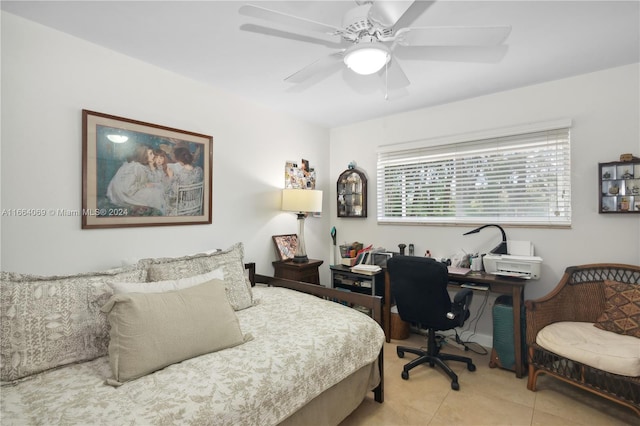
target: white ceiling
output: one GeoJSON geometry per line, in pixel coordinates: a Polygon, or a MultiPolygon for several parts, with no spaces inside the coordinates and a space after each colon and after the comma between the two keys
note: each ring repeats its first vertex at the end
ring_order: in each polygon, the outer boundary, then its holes
{"type": "Polygon", "coordinates": [[[345,47],[338,38],[290,27],[280,26],[238,14],[238,10],[242,4],[250,3],[339,27],[344,13],[356,5],[354,1],[149,1],[128,2],[107,1],[33,2],[4,0],[1,4],[2,9],[138,59],[175,72],[314,123],[331,127],[562,78],[640,61],[640,1],[454,1],[416,2],[395,27],[510,25],[512,30],[504,48],[471,48],[449,49],[397,47],[395,55],[412,84],[405,89],[390,92],[386,101],[384,79],[377,75],[359,77],[344,67],[327,76],[320,76],[302,84],[294,84],[283,81],[289,75],[320,58],[345,47]],[[297,35],[298,40],[268,35],[268,28],[297,35]]]}

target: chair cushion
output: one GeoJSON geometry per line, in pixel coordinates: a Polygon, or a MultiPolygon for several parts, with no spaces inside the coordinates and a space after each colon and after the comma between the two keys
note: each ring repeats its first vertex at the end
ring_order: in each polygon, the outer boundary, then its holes
{"type": "Polygon", "coordinates": [[[635,337],[610,332],[594,327],[594,323],[582,322],[556,322],[545,327],[537,334],[536,343],[545,349],[559,355],[610,373],[633,377],[640,376],[640,341],[635,337]]]}
{"type": "Polygon", "coordinates": [[[640,339],[640,285],[624,283],[614,281],[604,280],[604,291],[606,300],[604,312],[600,316],[595,323],[595,327],[605,330],[625,335],[634,336],[640,339]]]}
{"type": "Polygon", "coordinates": [[[201,355],[241,344],[244,340],[237,317],[226,297],[224,281],[215,279],[208,282],[185,289],[160,293],[129,293],[115,294],[101,309],[107,314],[111,327],[109,349],[109,361],[115,379],[107,382],[114,385],[140,377],[175,363],[201,355]]]}

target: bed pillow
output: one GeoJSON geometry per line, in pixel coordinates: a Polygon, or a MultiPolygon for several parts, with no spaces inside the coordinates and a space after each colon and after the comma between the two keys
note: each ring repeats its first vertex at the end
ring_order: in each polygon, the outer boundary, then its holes
{"type": "Polygon", "coordinates": [[[604,282],[604,291],[606,300],[604,312],[599,317],[594,325],[601,329],[624,335],[634,336],[640,338],[640,284],[630,284],[606,280],[604,282]]]}
{"type": "Polygon", "coordinates": [[[135,379],[175,363],[204,354],[239,345],[244,341],[238,320],[225,295],[225,286],[223,281],[215,279],[189,288],[161,293],[136,293],[116,294],[102,307],[102,311],[108,314],[108,319],[111,326],[109,349],[109,360],[114,379],[107,380],[108,384],[117,385],[135,379]]]}
{"type": "Polygon", "coordinates": [[[0,381],[11,381],[66,364],[90,360],[107,354],[109,331],[106,317],[99,309],[114,293],[109,284],[119,281],[146,281],[146,271],[135,266],[99,272],[62,276],[39,276],[5,272],[1,272],[0,295],[0,381]]]}
{"type": "Polygon", "coordinates": [[[244,249],[242,243],[237,243],[228,249],[209,253],[205,253],[175,258],[161,258],[143,259],[139,261],[140,267],[148,270],[148,281],[157,281],[174,280],[203,274],[221,268],[224,273],[224,280],[227,285],[227,297],[234,310],[240,310],[252,306],[253,302],[251,287],[247,285],[244,275],[244,249]]]}
{"type": "Polygon", "coordinates": [[[135,283],[124,282],[112,283],[111,286],[116,294],[137,292],[138,293],[154,293],[177,290],[192,287],[209,281],[213,279],[218,279],[222,280],[224,277],[223,269],[219,268],[205,274],[174,280],[169,280],[153,282],[133,282],[135,283]]]}

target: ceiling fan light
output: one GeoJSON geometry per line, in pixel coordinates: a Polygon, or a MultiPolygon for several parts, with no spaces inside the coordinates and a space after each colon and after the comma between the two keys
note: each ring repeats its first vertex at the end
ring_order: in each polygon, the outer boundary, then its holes
{"type": "Polygon", "coordinates": [[[361,75],[367,75],[375,73],[381,69],[390,59],[389,49],[384,44],[374,45],[363,44],[365,45],[356,45],[346,52],[344,57],[344,61],[348,68],[361,75]]]}

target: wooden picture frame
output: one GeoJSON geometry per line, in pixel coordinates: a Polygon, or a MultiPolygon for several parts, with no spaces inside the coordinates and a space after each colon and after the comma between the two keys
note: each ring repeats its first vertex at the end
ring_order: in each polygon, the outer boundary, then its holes
{"type": "Polygon", "coordinates": [[[212,224],[212,192],[213,138],[210,136],[82,109],[82,229],[208,224],[212,224]]]}
{"type": "Polygon", "coordinates": [[[295,256],[296,251],[298,242],[297,238],[297,234],[287,234],[285,235],[280,235],[272,236],[273,241],[275,245],[279,260],[283,261],[291,259],[295,256]]]}

